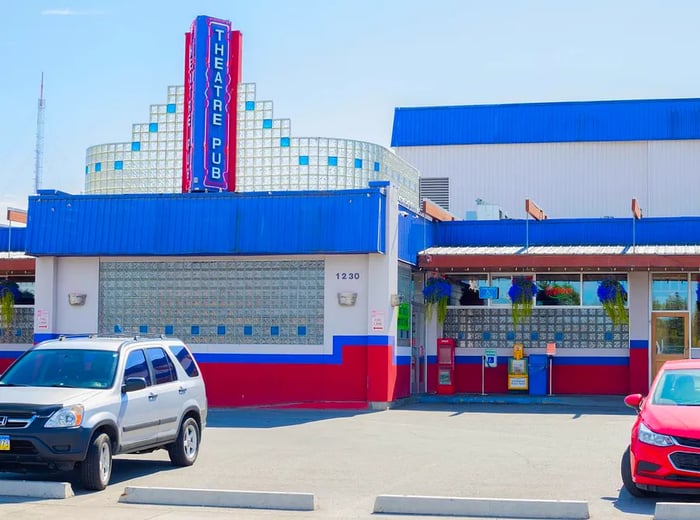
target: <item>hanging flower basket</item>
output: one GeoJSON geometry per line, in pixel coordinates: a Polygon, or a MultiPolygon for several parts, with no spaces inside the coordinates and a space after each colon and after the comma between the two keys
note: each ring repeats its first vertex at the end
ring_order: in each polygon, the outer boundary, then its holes
{"type": "Polygon", "coordinates": [[[512,284],[508,292],[508,295],[512,303],[512,320],[515,327],[524,320],[531,316],[534,296],[537,294],[538,289],[531,276],[514,276],[512,279],[512,284]]]}
{"type": "Polygon", "coordinates": [[[597,294],[600,301],[607,315],[615,326],[629,323],[629,317],[625,307],[628,296],[626,290],[618,280],[607,278],[599,283],[597,294]]]}
{"type": "Polygon", "coordinates": [[[452,287],[448,281],[442,278],[434,277],[428,280],[423,290],[424,299],[426,306],[427,316],[430,317],[437,309],[437,319],[439,324],[444,323],[447,311],[447,306],[451,297],[452,287]]]}
{"type": "Polygon", "coordinates": [[[8,332],[12,322],[14,315],[14,297],[11,291],[4,287],[0,287],[0,328],[4,329],[8,332]]]}

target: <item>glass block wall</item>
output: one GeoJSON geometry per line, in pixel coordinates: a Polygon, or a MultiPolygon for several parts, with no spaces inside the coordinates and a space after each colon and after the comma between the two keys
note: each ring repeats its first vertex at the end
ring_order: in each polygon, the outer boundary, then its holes
{"type": "MultiPolygon", "coordinates": [[[[328,190],[366,188],[370,180],[388,180],[398,188],[399,200],[407,207],[417,210],[419,206],[419,171],[386,148],[371,143],[345,139],[292,136],[290,119],[274,119],[272,101],[257,101],[254,83],[239,84],[237,112],[237,155],[236,192],[306,190],[328,190]]],[[[182,128],[184,105],[184,86],[169,86],[166,104],[151,105],[149,122],[133,124],[131,142],[96,145],[87,149],[85,175],[85,192],[92,194],[151,193],[181,192],[182,164],[182,128]]]]}
{"type": "Polygon", "coordinates": [[[99,332],[107,334],[117,333],[134,334],[164,334],[178,337],[190,343],[321,345],[324,339],[324,261],[192,261],[138,262],[104,261],[100,264],[99,287],[99,332]]]}
{"type": "Polygon", "coordinates": [[[627,325],[613,326],[610,319],[602,308],[572,308],[558,309],[534,308],[529,320],[522,321],[514,331],[510,308],[449,308],[444,324],[444,337],[454,338],[458,347],[484,348],[512,347],[513,343],[523,343],[526,348],[546,348],[547,342],[555,342],[558,348],[566,349],[587,348],[629,348],[629,330],[627,325]]]}
{"type": "Polygon", "coordinates": [[[4,329],[0,327],[0,344],[33,344],[34,320],[34,306],[16,306],[14,309],[14,317],[10,327],[4,329]]]}

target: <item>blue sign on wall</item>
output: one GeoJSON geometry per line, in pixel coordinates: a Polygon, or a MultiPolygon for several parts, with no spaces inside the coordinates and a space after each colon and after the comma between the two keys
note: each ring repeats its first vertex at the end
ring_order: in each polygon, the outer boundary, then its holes
{"type": "Polygon", "coordinates": [[[479,299],[499,299],[499,288],[494,286],[479,286],[479,299]]]}

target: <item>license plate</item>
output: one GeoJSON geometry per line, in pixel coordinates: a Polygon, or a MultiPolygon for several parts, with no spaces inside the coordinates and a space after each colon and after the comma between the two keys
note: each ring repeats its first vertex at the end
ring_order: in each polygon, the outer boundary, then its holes
{"type": "Polygon", "coordinates": [[[9,451],[10,449],[10,436],[0,436],[0,451],[9,451]]]}

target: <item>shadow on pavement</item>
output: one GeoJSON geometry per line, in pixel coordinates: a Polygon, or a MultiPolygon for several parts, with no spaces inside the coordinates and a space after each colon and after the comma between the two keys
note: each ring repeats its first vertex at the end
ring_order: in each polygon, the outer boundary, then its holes
{"type": "Polygon", "coordinates": [[[277,409],[267,408],[210,409],[207,416],[207,428],[274,428],[335,419],[344,418],[378,412],[371,410],[338,410],[316,409],[297,409],[291,408],[277,409]]]}

